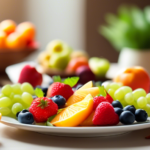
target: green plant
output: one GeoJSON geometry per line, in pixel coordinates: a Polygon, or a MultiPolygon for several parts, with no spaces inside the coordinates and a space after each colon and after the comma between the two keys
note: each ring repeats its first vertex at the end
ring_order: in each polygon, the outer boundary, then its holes
{"type": "Polygon", "coordinates": [[[122,48],[127,47],[139,50],[146,50],[150,48],[150,6],[145,7],[143,10],[142,10],[135,6],[122,6],[118,8],[118,13],[119,14],[115,15],[111,13],[107,15],[106,16],[105,20],[106,18],[107,25],[103,25],[99,27],[99,33],[103,35],[119,52],[120,50],[121,52],[122,48]]]}

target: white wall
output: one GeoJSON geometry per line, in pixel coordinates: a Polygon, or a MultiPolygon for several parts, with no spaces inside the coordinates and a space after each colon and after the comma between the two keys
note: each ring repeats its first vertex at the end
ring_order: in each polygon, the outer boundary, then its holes
{"type": "Polygon", "coordinates": [[[5,19],[12,19],[18,23],[20,22],[27,21],[27,20],[32,22],[36,25],[37,29],[37,39],[40,43],[41,47],[41,50],[44,50],[48,42],[54,39],[60,39],[65,41],[71,45],[74,49],[79,49],[84,50],[85,48],[84,37],[85,33],[85,28],[84,24],[85,20],[85,0],[0,0],[0,21],[4,20],[5,19]]]}

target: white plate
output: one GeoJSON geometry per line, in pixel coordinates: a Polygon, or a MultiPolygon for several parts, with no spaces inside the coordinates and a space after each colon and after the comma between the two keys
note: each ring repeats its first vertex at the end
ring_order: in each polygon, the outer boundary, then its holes
{"type": "Polygon", "coordinates": [[[99,127],[101,126],[93,127],[52,127],[48,126],[32,125],[28,125],[19,123],[18,121],[12,118],[3,116],[1,120],[1,123],[5,124],[9,126],[14,127],[21,129],[38,132],[46,134],[48,134],[60,136],[80,137],[89,137],[104,136],[117,135],[125,133],[132,131],[137,130],[148,128],[150,128],[150,117],[147,122],[137,124],[127,125],[108,126],[99,127]]]}

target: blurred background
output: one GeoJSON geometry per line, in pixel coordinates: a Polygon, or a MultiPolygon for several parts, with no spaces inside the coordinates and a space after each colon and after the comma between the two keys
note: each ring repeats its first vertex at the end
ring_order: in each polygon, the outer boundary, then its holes
{"type": "Polygon", "coordinates": [[[133,5],[139,6],[137,7],[142,8],[150,4],[149,0],[140,1],[142,0],[114,0],[111,2],[108,0],[103,1],[97,0],[62,0],[64,1],[56,0],[27,0],[23,1],[17,0],[0,0],[0,22],[6,19],[10,19],[14,20],[17,24],[21,22],[28,21],[32,22],[36,27],[36,39],[40,45],[39,50],[27,59],[32,59],[36,58],[36,54],[45,49],[46,45],[53,39],[60,39],[66,42],[70,45],[75,49],[86,51],[91,57],[94,56],[103,57],[107,59],[111,62],[117,62],[119,54],[111,44],[108,40],[98,33],[98,27],[103,24],[105,24],[105,15],[108,13],[112,13],[116,14],[118,9],[120,5],[124,4],[133,5]]]}

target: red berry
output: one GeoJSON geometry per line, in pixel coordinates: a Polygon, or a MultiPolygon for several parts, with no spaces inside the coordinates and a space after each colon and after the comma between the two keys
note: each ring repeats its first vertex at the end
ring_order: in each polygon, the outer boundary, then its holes
{"type": "Polygon", "coordinates": [[[52,97],[56,95],[61,95],[62,96],[67,100],[74,92],[70,86],[66,84],[58,82],[56,82],[51,85],[50,86],[48,89],[47,96],[48,97],[52,97]]]}
{"type": "Polygon", "coordinates": [[[94,102],[93,107],[94,111],[101,102],[106,102],[108,101],[104,98],[106,97],[100,96],[96,96],[96,98],[95,96],[93,100],[94,102]]]}
{"type": "Polygon", "coordinates": [[[97,107],[95,111],[95,113],[93,119],[93,121],[92,119],[94,125],[104,126],[109,125],[117,125],[119,122],[119,117],[115,112],[113,106],[108,102],[101,102],[97,107]]]}
{"type": "Polygon", "coordinates": [[[106,97],[104,98],[110,103],[114,102],[113,101],[113,98],[107,93],[106,97]]]}
{"type": "Polygon", "coordinates": [[[43,122],[47,121],[48,118],[56,114],[57,114],[58,108],[57,104],[52,101],[52,100],[45,97],[42,97],[38,98],[34,99],[34,100],[31,105],[29,109],[29,113],[30,111],[33,115],[35,121],[38,122],[43,122]]]}

